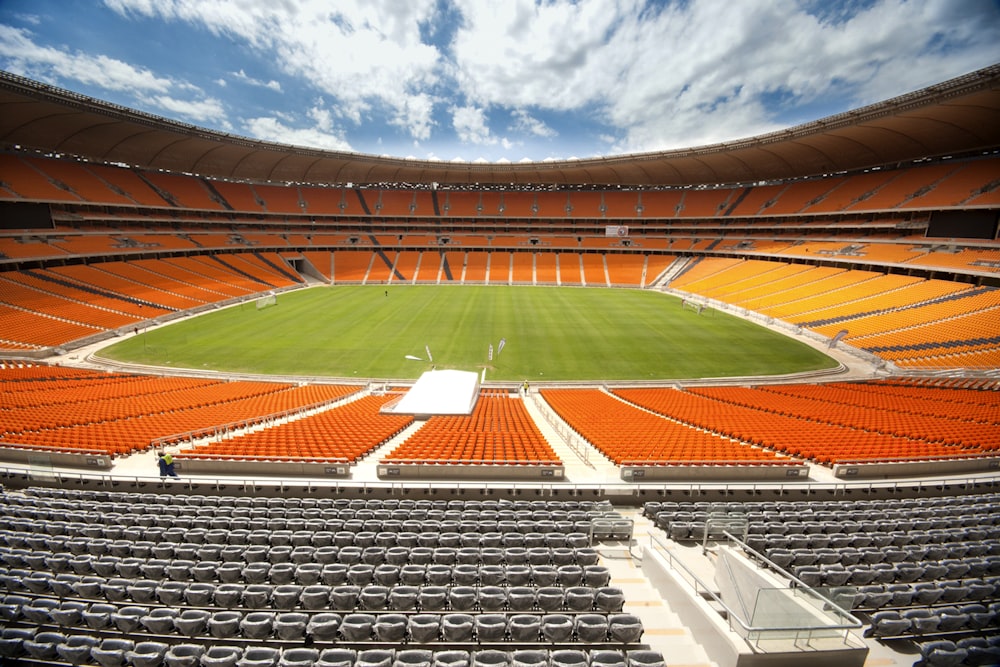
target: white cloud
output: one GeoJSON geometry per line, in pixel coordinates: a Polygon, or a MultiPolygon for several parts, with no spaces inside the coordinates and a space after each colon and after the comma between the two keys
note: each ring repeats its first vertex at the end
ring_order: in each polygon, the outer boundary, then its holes
{"type": "Polygon", "coordinates": [[[264,81],[259,79],[254,78],[246,74],[244,70],[241,69],[236,72],[232,72],[231,75],[236,79],[249,85],[271,89],[277,92],[281,92],[281,83],[275,80],[264,81]]]}
{"type": "Polygon", "coordinates": [[[453,126],[459,139],[464,142],[476,144],[494,144],[497,140],[491,136],[490,130],[486,123],[486,117],[483,109],[469,106],[457,107],[452,109],[453,126]]]}
{"type": "Polygon", "coordinates": [[[222,125],[228,125],[225,110],[220,101],[211,98],[199,100],[185,100],[166,95],[157,95],[145,101],[150,104],[167,111],[172,117],[181,116],[199,123],[213,122],[222,125]]]}
{"type": "Polygon", "coordinates": [[[522,109],[514,109],[513,114],[515,120],[513,129],[527,133],[536,136],[546,138],[557,136],[558,132],[542,121],[533,117],[526,111],[522,109]]]}
{"type": "Polygon", "coordinates": [[[224,128],[228,126],[224,107],[219,100],[204,96],[196,86],[157,75],[149,70],[100,54],[89,54],[58,49],[36,44],[31,34],[15,28],[0,25],[0,57],[7,58],[7,69],[38,79],[51,81],[59,85],[71,85],[65,82],[76,82],[110,91],[132,95],[135,101],[148,109],[197,123],[213,122],[224,128]],[[186,99],[177,93],[191,93],[195,99],[186,99]]]}
{"type": "Polygon", "coordinates": [[[586,114],[618,131],[623,138],[613,147],[618,151],[642,151],[696,145],[766,132],[787,124],[788,112],[800,104],[821,103],[843,109],[901,94],[1000,60],[1000,24],[994,4],[970,0],[877,0],[872,6],[858,5],[822,19],[807,13],[807,5],[777,1],[733,2],[726,0],[700,0],[659,6],[635,0],[552,1],[538,4],[529,0],[510,0],[500,5],[461,4],[463,23],[453,42],[457,82],[462,94],[477,105],[545,109],[586,114]]]}
{"type": "Polygon", "coordinates": [[[337,131],[332,127],[323,127],[322,123],[309,127],[291,127],[275,117],[256,117],[244,121],[244,130],[251,136],[264,140],[299,146],[325,149],[337,151],[354,151],[342,133],[337,131]]]}
{"type": "Polygon", "coordinates": [[[37,79],[61,81],[71,80],[113,91],[156,93],[166,93],[174,86],[169,79],[157,76],[147,69],[135,67],[125,62],[102,55],[94,55],[57,49],[36,44],[29,32],[12,27],[0,25],[0,57],[6,59],[5,67],[11,71],[37,79]]]}
{"type": "Polygon", "coordinates": [[[306,81],[337,101],[335,113],[359,125],[372,113],[386,109],[390,122],[401,127],[419,140],[430,137],[435,96],[428,92],[439,80],[440,55],[435,47],[421,41],[421,26],[432,22],[437,6],[436,0],[409,0],[405,2],[360,0],[279,2],[262,0],[105,0],[105,4],[121,14],[181,21],[204,27],[215,33],[244,41],[247,45],[273,61],[288,74],[306,81]]]}

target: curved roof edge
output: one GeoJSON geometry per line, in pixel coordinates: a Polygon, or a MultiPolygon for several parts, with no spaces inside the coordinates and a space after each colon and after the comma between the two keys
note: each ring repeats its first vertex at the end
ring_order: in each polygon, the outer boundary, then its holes
{"type": "Polygon", "coordinates": [[[213,178],[257,181],[370,185],[412,183],[451,185],[590,184],[648,187],[729,184],[797,178],[895,165],[925,159],[1000,149],[1000,68],[998,64],[902,96],[784,130],[729,142],[667,151],[573,160],[520,163],[449,163],[329,151],[250,139],[198,127],[116,105],[0,71],[0,144],[150,169],[197,174],[213,178]]]}

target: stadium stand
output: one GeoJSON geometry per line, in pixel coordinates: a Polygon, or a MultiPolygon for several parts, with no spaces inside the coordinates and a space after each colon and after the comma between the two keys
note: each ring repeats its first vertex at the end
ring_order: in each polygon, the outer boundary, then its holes
{"type": "MultiPolygon", "coordinates": [[[[845,602],[864,621],[871,651],[904,639],[925,665],[997,663],[999,560],[995,463],[1000,449],[996,373],[1000,363],[997,216],[1000,195],[994,70],[964,81],[979,97],[951,84],[807,128],[733,144],[648,156],[501,168],[425,163],[419,177],[392,160],[310,153],[310,170],[274,179],[235,142],[206,131],[237,157],[201,175],[198,149],[175,151],[191,168],[171,171],[155,161],[124,167],[110,146],[81,132],[77,162],[50,144],[35,145],[1,118],[0,201],[9,215],[0,234],[0,458],[27,463],[8,469],[0,493],[0,660],[37,664],[362,665],[372,667],[663,667],[604,564],[615,560],[596,548],[605,518],[620,524],[609,501],[556,500],[590,493],[629,509],[643,497],[650,530],[641,563],[623,557],[635,579],[663,553],[682,561],[702,542],[702,567],[733,545],[808,595],[824,589],[823,611],[845,602]],[[332,283],[443,282],[655,288],[766,323],[864,360],[877,380],[773,383],[758,378],[581,388],[541,387],[540,401],[486,388],[471,417],[413,418],[383,413],[394,392],[373,396],[373,386],[98,371],[27,363],[24,359],[62,360],[102,336],[135,334],[142,325],[319,281],[332,283]],[[502,485],[478,471],[458,484],[349,479],[378,464],[472,468],[556,464],[600,482],[502,485]],[[719,476],[671,485],[614,475],[630,467],[654,471],[686,468],[722,476],[729,468],[811,473],[810,484],[729,485],[719,476]],[[65,472],[105,457],[115,467],[140,458],[148,475],[65,472]],[[182,479],[155,481],[151,447],[175,450],[182,479]],[[930,231],[944,213],[974,220],[968,237],[930,231]],[[899,135],[909,150],[861,134],[872,121],[899,135]],[[312,174],[358,173],[360,164],[370,183],[313,182],[312,174]],[[712,530],[718,520],[746,531],[724,540],[712,530]],[[43,219],[18,226],[26,204],[38,205],[43,219]],[[290,479],[292,462],[312,463],[305,480],[290,479]],[[883,480],[917,465],[921,479],[883,480]],[[551,407],[564,424],[535,422],[551,407]],[[868,465],[879,482],[852,481],[868,465]],[[833,138],[859,151],[824,149],[833,138]],[[608,224],[629,232],[605,237],[608,224]]],[[[3,102],[68,106],[174,141],[176,127],[46,88],[18,94],[14,75],[4,75],[3,102]]],[[[719,608],[718,580],[685,599],[719,608]]],[[[631,527],[613,548],[634,557],[631,527]]]]}
{"type": "Polygon", "coordinates": [[[390,464],[531,465],[558,465],[560,461],[526,411],[521,400],[507,394],[486,391],[480,394],[472,414],[465,416],[432,416],[421,428],[383,458],[380,462],[390,464]]]}

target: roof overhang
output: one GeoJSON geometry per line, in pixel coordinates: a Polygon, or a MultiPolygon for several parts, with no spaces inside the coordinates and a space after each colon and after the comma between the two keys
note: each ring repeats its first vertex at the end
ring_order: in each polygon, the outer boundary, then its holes
{"type": "Polygon", "coordinates": [[[691,186],[781,180],[903,164],[922,159],[987,152],[1000,147],[1000,64],[916,92],[789,129],[732,142],[670,151],[576,160],[526,163],[467,163],[427,161],[328,151],[255,140],[192,126],[90,98],[0,71],[0,145],[152,169],[204,175],[211,178],[273,182],[356,184],[528,185],[691,186]]]}

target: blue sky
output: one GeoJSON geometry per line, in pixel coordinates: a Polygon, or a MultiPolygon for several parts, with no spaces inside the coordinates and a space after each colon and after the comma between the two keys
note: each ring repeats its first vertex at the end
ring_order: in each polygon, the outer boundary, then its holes
{"type": "Polygon", "coordinates": [[[665,1],[619,0],[0,0],[0,68],[100,99],[199,126],[270,141],[371,154],[448,161],[514,162],[593,157],[695,146],[741,138],[796,125],[918,89],[1000,61],[1000,0],[687,0],[665,1]]]}

